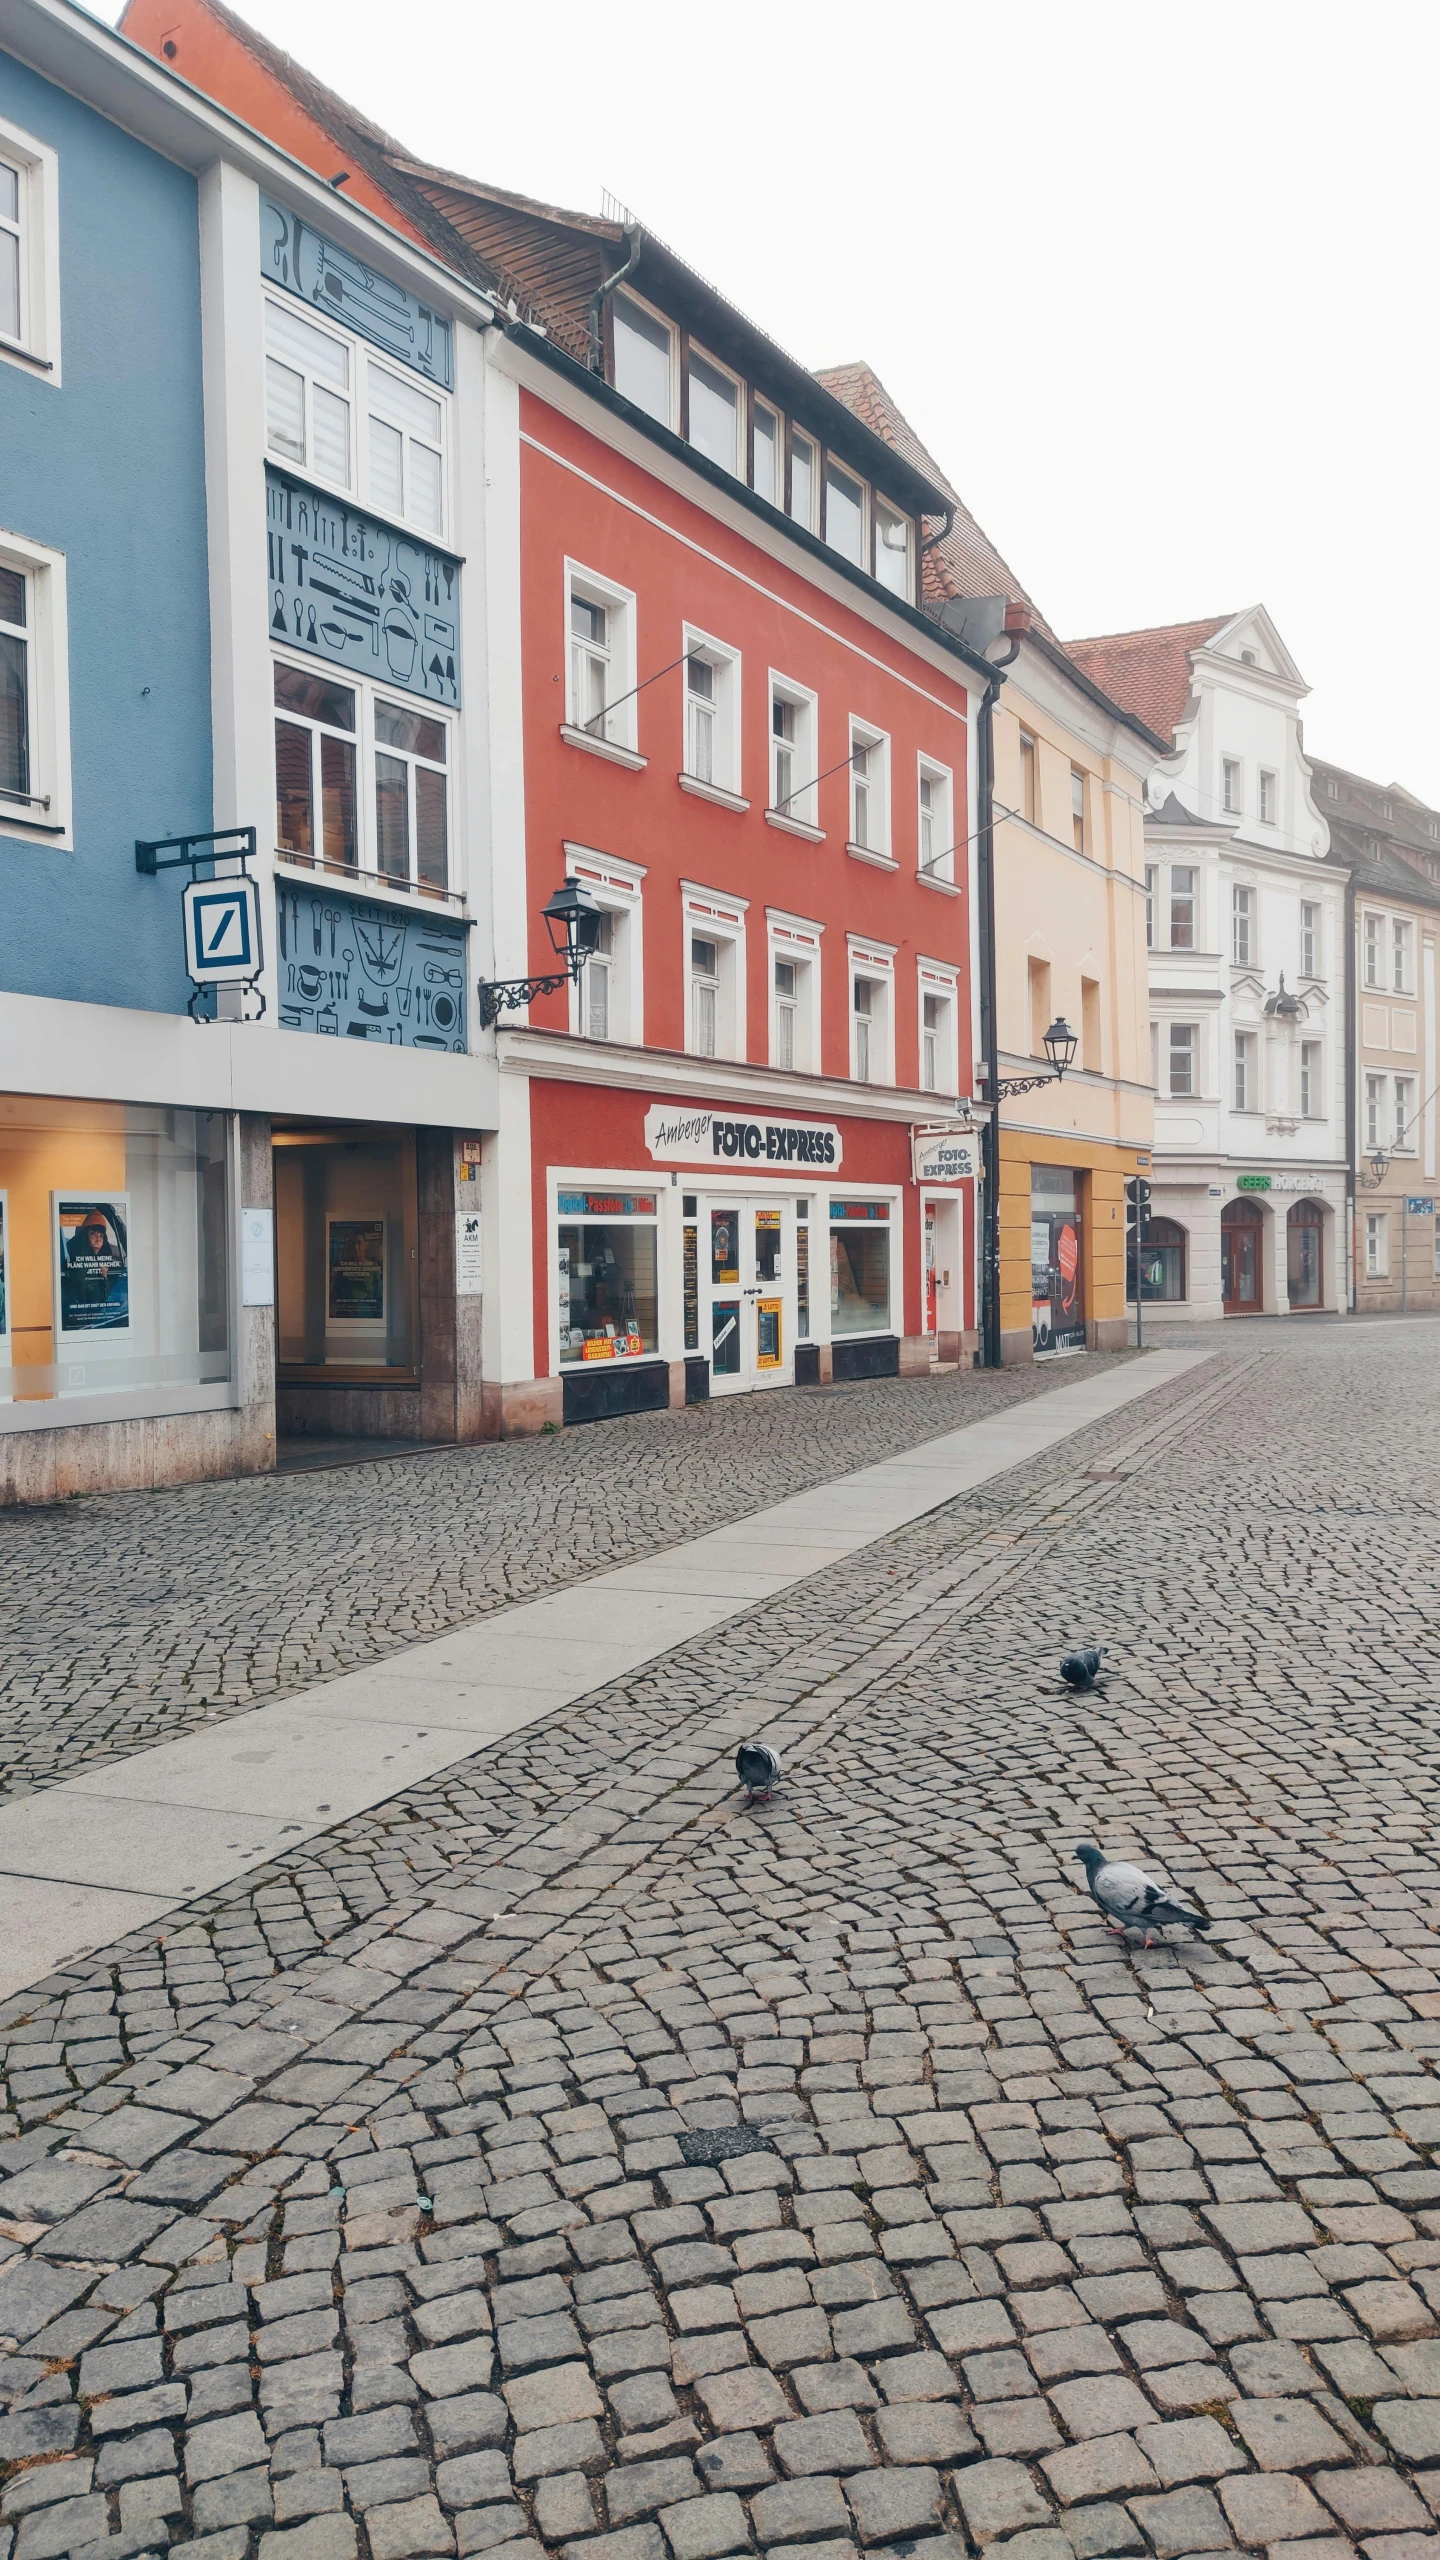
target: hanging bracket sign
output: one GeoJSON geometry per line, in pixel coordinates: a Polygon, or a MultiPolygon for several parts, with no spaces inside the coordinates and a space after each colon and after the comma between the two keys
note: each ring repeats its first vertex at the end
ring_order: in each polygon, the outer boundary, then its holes
{"type": "Polygon", "coordinates": [[[814,1167],[830,1173],[840,1168],[844,1151],[838,1124],[744,1115],[717,1108],[651,1107],[645,1118],[645,1143],[653,1160],[693,1163],[763,1165],[769,1168],[814,1167]]]}
{"type": "Polygon", "coordinates": [[[978,1151],[974,1132],[962,1129],[913,1127],[912,1132],[912,1167],[914,1181],[925,1184],[943,1184],[975,1178],[978,1170],[978,1151]]]}

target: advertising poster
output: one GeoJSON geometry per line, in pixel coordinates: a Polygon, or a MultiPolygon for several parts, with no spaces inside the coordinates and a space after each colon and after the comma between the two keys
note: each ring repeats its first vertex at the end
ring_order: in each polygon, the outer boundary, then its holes
{"type": "Polygon", "coordinates": [[[99,1334],[126,1335],[130,1329],[129,1243],[130,1213],[128,1193],[113,1194],[106,1198],[52,1193],[58,1337],[70,1343],[99,1334]]]}
{"type": "Polygon", "coordinates": [[[10,1356],[9,1273],[8,1193],[0,1189],[0,1365],[8,1365],[10,1356]]]}
{"type": "Polygon", "coordinates": [[[372,1327],[384,1325],[386,1313],[385,1286],[385,1219],[379,1218],[327,1220],[327,1321],[331,1324],[356,1323],[372,1327]]]}
{"type": "Polygon", "coordinates": [[[1034,1356],[1082,1351],[1087,1347],[1081,1276],[1080,1240],[1075,1212],[1032,1210],[1032,1347],[1034,1356]]]}

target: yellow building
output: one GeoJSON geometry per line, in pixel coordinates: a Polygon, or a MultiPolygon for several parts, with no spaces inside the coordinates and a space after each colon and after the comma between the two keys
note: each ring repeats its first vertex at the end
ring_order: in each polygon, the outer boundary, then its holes
{"type": "MultiPolygon", "coordinates": [[[[1078,1036],[1074,1064],[1061,1081],[1001,1099],[998,1108],[998,1284],[1000,1357],[1008,1363],[1124,1344],[1127,1332],[1125,1183],[1149,1166],[1153,1127],[1142,800],[1146,775],[1169,744],[1084,677],[954,492],[954,523],[925,553],[925,601],[959,627],[965,604],[1005,598],[1013,651],[993,711],[995,1030],[1001,1084],[1045,1074],[1044,1032],[1061,1015],[1078,1036]]],[[[826,372],[822,380],[943,488],[946,478],[868,367],[855,365],[826,372]]],[[[985,1099],[985,1058],[979,1055],[971,1090],[985,1099]]],[[[976,612],[971,637],[983,640],[986,617],[976,612]]]]}

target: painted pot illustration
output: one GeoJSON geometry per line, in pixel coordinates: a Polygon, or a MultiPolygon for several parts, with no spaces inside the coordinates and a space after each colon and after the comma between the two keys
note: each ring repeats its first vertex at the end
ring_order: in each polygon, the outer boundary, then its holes
{"type": "Polygon", "coordinates": [[[383,626],[389,672],[392,680],[398,684],[408,685],[413,675],[417,648],[417,633],[399,609],[392,607],[386,615],[383,626]]]}

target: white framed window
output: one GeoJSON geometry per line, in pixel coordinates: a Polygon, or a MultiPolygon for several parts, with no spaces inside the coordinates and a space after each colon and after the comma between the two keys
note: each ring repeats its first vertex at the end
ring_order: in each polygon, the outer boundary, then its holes
{"type": "Polygon", "coordinates": [[[1171,1097],[1191,1097],[1197,1092],[1196,1059],[1198,1026],[1190,1023],[1171,1022],[1168,1028],[1168,1091],[1171,1097]]]}
{"type": "Polygon", "coordinates": [[[852,718],[850,725],[850,806],[849,845],[888,859],[890,847],[889,740],[884,734],[852,718]]]}
{"type": "Polygon", "coordinates": [[[675,329],[668,322],[629,293],[621,291],[612,296],[613,380],[617,392],[668,428],[675,422],[677,365],[675,329]]]}
{"type": "Polygon", "coordinates": [[[70,775],[66,571],[65,556],[0,530],[0,834],[57,844],[70,842],[70,775]]]}
{"type": "Polygon", "coordinates": [[[684,670],[685,735],[683,771],[688,777],[722,792],[740,793],[740,660],[736,651],[687,625],[683,638],[687,654],[684,670]]]}
{"type": "Polygon", "coordinates": [[[752,485],[756,493],[773,506],[780,507],[783,497],[784,464],[783,447],[783,424],[777,413],[766,404],[755,399],[752,412],[752,485]]]}
{"type": "Polygon", "coordinates": [[[850,1073],[857,1082],[888,1084],[894,1083],[894,1008],[893,951],[885,946],[863,944],[852,938],[849,944],[850,994],[850,1073]]]}
{"type": "Polygon", "coordinates": [[[367,874],[390,888],[433,897],[453,895],[451,772],[455,725],[424,706],[339,677],[312,660],[299,664],[275,657],[272,666],[275,729],[276,851],[283,860],[354,877],[367,874]]]}
{"type": "Polygon", "coordinates": [[[880,584],[907,601],[911,599],[913,590],[912,556],[913,542],[913,521],[877,495],[874,504],[874,575],[880,584]]]}
{"type": "Polygon", "coordinates": [[[1152,1020],[1150,1027],[1151,1065],[1151,1078],[1152,1086],[1158,1098],[1160,1091],[1160,1025],[1152,1020]]]}
{"type": "Polygon", "coordinates": [[[808,530],[815,531],[819,485],[818,452],[811,438],[792,428],[789,464],[789,513],[792,519],[808,530]]]}
{"type": "Polygon", "coordinates": [[[356,495],[364,503],[439,540],[445,532],[445,448],[448,399],[387,366],[359,339],[321,324],[287,296],[267,295],[264,303],[266,431],[269,454],[313,478],[356,495]]]}
{"type": "Polygon", "coordinates": [[[1071,817],[1073,846],[1076,851],[1083,853],[1087,850],[1086,776],[1080,769],[1072,767],[1070,779],[1071,787],[1071,817]]]}
{"type": "Polygon", "coordinates": [[[1413,991],[1413,976],[1411,964],[1412,929],[1408,921],[1392,917],[1391,931],[1392,991],[1406,994],[1413,991]]]}
{"type": "Polygon", "coordinates": [[[1259,817],[1261,824],[1273,826],[1277,823],[1278,807],[1278,779],[1274,772],[1261,768],[1258,777],[1259,817]]]}
{"type": "Polygon", "coordinates": [[[824,538],[829,547],[857,566],[867,566],[866,490],[863,483],[832,457],[827,457],[825,476],[825,515],[824,538]]]}
{"type": "Polygon", "coordinates": [[[918,869],[926,877],[954,880],[955,844],[953,778],[951,770],[921,755],[918,770],[918,869]]]}
{"type": "Polygon", "coordinates": [[[1037,784],[1037,742],[1033,735],[1021,729],[1019,735],[1020,779],[1020,814],[1028,823],[1037,824],[1038,795],[1037,784]]]}
{"type": "Polygon", "coordinates": [[[1237,966],[1248,967],[1252,965],[1255,955],[1254,921],[1255,917],[1255,893],[1252,888],[1236,884],[1232,888],[1232,962],[1237,966]]]}
{"type": "Polygon", "coordinates": [[[957,1030],[958,1013],[956,976],[952,970],[921,960],[918,969],[919,1007],[919,1086],[924,1091],[954,1095],[958,1090],[957,1030]]]}
{"type": "Polygon", "coordinates": [[[1146,864],[1144,871],[1145,919],[1146,947],[1152,950],[1155,946],[1155,913],[1158,884],[1158,865],[1146,864]]]}
{"type": "Polygon", "coordinates": [[[1242,814],[1242,768],[1239,759],[1222,758],[1222,809],[1227,814],[1242,814]]]}
{"type": "Polygon", "coordinates": [[[564,843],[566,873],[582,882],[602,909],[599,942],[578,983],[570,987],[570,1030],[581,1037],[597,1041],[639,1043],[643,1037],[643,885],[646,867],[625,863],[580,844],[564,843]]]}
{"type": "Polygon", "coordinates": [[[1169,943],[1171,949],[1194,949],[1196,941],[1196,907],[1199,870],[1193,866],[1172,865],[1170,872],[1169,943]]]}
{"type": "MultiPolygon", "coordinates": [[[[1366,1213],[1365,1224],[1365,1277],[1370,1278],[1382,1278],[1388,1276],[1388,1218],[1386,1213],[1366,1213]]],[[[1436,1263],[1440,1266],[1440,1253],[1436,1263]]]]}
{"type": "Polygon", "coordinates": [[[52,148],[0,117],[0,358],[57,386],[60,379],[60,297],[58,243],[58,157],[52,148]]]}
{"type": "Polygon", "coordinates": [[[1314,977],[1321,975],[1321,910],[1318,902],[1302,901],[1300,911],[1300,963],[1302,975],[1314,977]]]}
{"type": "Polygon", "coordinates": [[[1258,1107],[1258,1093],[1256,1081],[1256,1036],[1253,1032],[1237,1031],[1234,1035],[1233,1068],[1233,1107],[1236,1112],[1246,1112],[1258,1107]]]}
{"type": "Polygon", "coordinates": [[[1413,1078],[1396,1076],[1393,1080],[1393,1108],[1394,1146],[1397,1151],[1414,1152],[1413,1114],[1414,1088],[1413,1078]]]}
{"type": "Polygon", "coordinates": [[[770,811],[781,818],[809,827],[817,826],[816,758],[817,696],[772,672],[770,676],[770,811]]]}
{"type": "Polygon", "coordinates": [[[1302,1041],[1300,1048],[1300,1114],[1303,1120],[1323,1117],[1322,1050],[1319,1041],[1302,1041]]]}
{"type": "Polygon", "coordinates": [[[575,563],[566,561],[565,610],[567,641],[567,726],[598,740],[634,753],[637,736],[635,678],[635,596],[575,563]]]}
{"type": "Polygon", "coordinates": [[[739,470],[743,390],[736,378],[698,350],[691,349],[688,366],[688,439],[692,447],[734,476],[739,470]]]}
{"type": "Polygon", "coordinates": [[[1366,988],[1378,990],[1382,987],[1382,953],[1383,917],[1367,910],[1363,918],[1363,979],[1366,988]]]}
{"type": "Polygon", "coordinates": [[[1382,1118],[1385,1094],[1385,1079],[1379,1074],[1367,1074],[1365,1080],[1366,1148],[1372,1153],[1378,1150],[1382,1143],[1382,1118]]]}
{"type": "Polygon", "coordinates": [[[683,977],[686,1000],[685,1043],[691,1053],[704,1058],[743,1058],[746,1053],[745,902],[691,883],[682,883],[683,977]]]}
{"type": "Polygon", "coordinates": [[[821,1066],[820,1027],[821,986],[820,958],[822,926],[806,920],[768,911],[771,989],[770,1062],[773,1067],[817,1073],[821,1066]]]}

